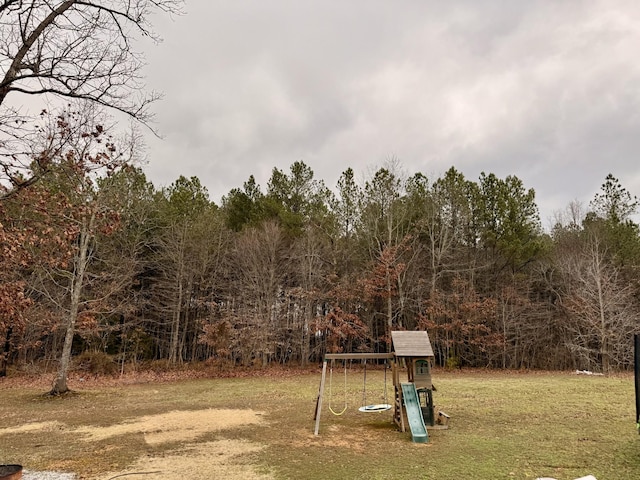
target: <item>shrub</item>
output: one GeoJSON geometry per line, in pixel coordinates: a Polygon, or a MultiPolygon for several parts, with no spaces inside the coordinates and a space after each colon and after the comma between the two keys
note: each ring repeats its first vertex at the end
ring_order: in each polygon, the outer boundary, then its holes
{"type": "Polygon", "coordinates": [[[96,375],[111,375],[117,373],[117,366],[112,357],[104,352],[96,351],[85,351],[74,359],[75,366],[74,370],[89,373],[96,375]]]}

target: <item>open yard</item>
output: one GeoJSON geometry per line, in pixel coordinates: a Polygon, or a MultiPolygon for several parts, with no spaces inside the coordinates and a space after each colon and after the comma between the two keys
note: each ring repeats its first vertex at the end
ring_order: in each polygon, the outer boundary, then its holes
{"type": "MultiPolygon", "coordinates": [[[[560,373],[511,373],[476,371],[460,372],[434,371],[436,409],[451,415],[450,430],[431,431],[429,444],[413,444],[409,433],[398,433],[392,423],[392,413],[360,413],[357,409],[362,403],[362,371],[354,370],[347,375],[347,410],[341,417],[329,413],[326,391],[319,436],[313,436],[313,416],[320,377],[318,373],[287,373],[268,371],[253,377],[136,383],[70,382],[76,393],[60,398],[42,397],[48,386],[45,379],[28,384],[10,379],[0,380],[0,464],[21,463],[26,469],[75,473],[81,479],[253,479],[431,479],[444,480],[477,479],[531,479],[544,476],[565,480],[591,474],[599,480],[640,479],[640,438],[634,426],[635,406],[632,375],[602,377],[560,373]]],[[[382,371],[367,372],[367,403],[382,403],[384,387],[382,371]]],[[[333,410],[341,410],[345,400],[342,374],[333,380],[333,410]]]]}

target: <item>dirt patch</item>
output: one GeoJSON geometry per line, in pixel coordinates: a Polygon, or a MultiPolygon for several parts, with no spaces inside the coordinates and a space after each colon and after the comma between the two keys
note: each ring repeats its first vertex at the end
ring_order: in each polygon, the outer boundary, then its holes
{"type": "Polygon", "coordinates": [[[95,441],[103,440],[111,437],[133,433],[143,433],[147,444],[154,445],[170,442],[185,442],[192,441],[210,432],[230,429],[248,425],[257,425],[261,423],[263,413],[251,410],[229,409],[209,409],[207,410],[185,411],[174,411],[163,414],[139,417],[129,422],[106,427],[94,427],[86,426],[75,430],[75,432],[85,435],[88,440],[95,441]]]}
{"type": "Polygon", "coordinates": [[[19,426],[15,427],[11,427],[0,429],[0,436],[12,434],[32,432],[44,432],[49,431],[60,430],[64,429],[64,424],[56,421],[49,421],[45,422],[39,422],[29,423],[19,426]]]}
{"type": "Polygon", "coordinates": [[[141,475],[146,480],[174,478],[213,478],[263,480],[272,478],[271,476],[259,474],[255,471],[247,455],[259,452],[263,447],[246,441],[234,440],[224,440],[202,443],[192,443],[207,433],[238,428],[244,426],[261,424],[263,413],[250,410],[228,409],[210,409],[191,411],[174,411],[163,414],[140,417],[132,421],[107,427],[83,427],[75,431],[85,435],[90,442],[130,433],[143,433],[146,443],[153,445],[172,442],[187,442],[188,444],[176,450],[165,451],[161,456],[146,456],[139,458],[135,464],[123,471],[100,476],[95,480],[105,480],[120,476],[141,475]]]}
{"type": "MultiPolygon", "coordinates": [[[[249,456],[262,450],[262,446],[247,441],[237,440],[223,440],[201,443],[197,443],[197,439],[208,433],[255,425],[263,424],[263,413],[251,410],[229,409],[208,409],[191,411],[174,411],[157,415],[143,416],[121,424],[105,427],[85,426],[67,431],[83,435],[86,441],[99,441],[113,437],[133,433],[143,433],[146,442],[152,446],[172,442],[187,443],[178,449],[165,451],[157,456],[143,456],[124,471],[100,475],[94,480],[105,480],[123,476],[133,476],[147,480],[155,480],[171,478],[224,478],[228,480],[270,480],[272,476],[256,472],[249,456]]],[[[0,429],[0,435],[40,431],[67,430],[66,426],[59,422],[35,422],[16,427],[0,429]]],[[[66,470],[62,465],[56,465],[55,469],[66,470]]]]}
{"type": "Polygon", "coordinates": [[[142,457],[136,463],[126,470],[121,472],[114,472],[97,477],[93,480],[108,480],[117,476],[134,475],[145,480],[161,480],[183,478],[199,478],[204,479],[223,478],[227,480],[238,480],[242,479],[255,480],[272,480],[272,475],[257,473],[246,456],[259,452],[263,447],[245,441],[231,440],[222,440],[195,445],[191,445],[181,449],[165,453],[162,457],[142,457]]]}

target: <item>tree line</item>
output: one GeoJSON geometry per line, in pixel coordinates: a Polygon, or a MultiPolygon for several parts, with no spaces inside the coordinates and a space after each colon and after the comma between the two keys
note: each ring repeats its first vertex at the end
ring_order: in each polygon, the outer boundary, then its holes
{"type": "Polygon", "coordinates": [[[55,119],[57,135],[75,136],[39,182],[5,199],[0,205],[3,241],[0,325],[0,350],[4,365],[34,363],[58,364],[84,352],[103,352],[122,366],[147,360],[224,362],[231,365],[304,364],[319,361],[326,352],[388,350],[391,329],[428,330],[438,365],[503,368],[586,369],[604,371],[632,366],[632,334],[638,332],[640,239],[637,225],[631,219],[638,201],[610,174],[587,209],[574,202],[558,215],[550,233],[541,228],[534,192],[513,175],[502,179],[484,172],[474,182],[452,167],[439,178],[403,174],[398,162],[390,161],[360,183],[352,169],[345,170],[332,190],[302,161],[293,163],[288,172],[274,168],[265,189],[250,176],[242,187],[234,188],[216,206],[197,177],[180,177],[168,187],[157,188],[122,153],[101,126],[69,113],[55,119]]]}

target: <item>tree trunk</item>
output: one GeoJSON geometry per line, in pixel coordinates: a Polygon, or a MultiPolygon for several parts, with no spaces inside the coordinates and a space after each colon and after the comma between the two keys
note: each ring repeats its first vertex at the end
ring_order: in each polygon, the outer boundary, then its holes
{"type": "Polygon", "coordinates": [[[185,222],[183,226],[182,233],[179,240],[179,253],[177,269],[177,293],[174,308],[170,343],[169,362],[175,364],[178,360],[182,360],[182,355],[178,356],[180,344],[180,324],[184,292],[185,288],[184,281],[185,259],[185,244],[187,233],[187,226],[185,222]]]}
{"type": "Polygon", "coordinates": [[[596,282],[598,297],[599,320],[600,326],[600,351],[602,371],[604,374],[608,374],[610,366],[609,363],[608,338],[608,331],[606,318],[604,294],[600,277],[596,278],[596,282]]]}
{"type": "MultiPolygon", "coordinates": [[[[389,276],[391,275],[387,272],[387,320],[386,322],[387,326],[385,334],[386,338],[389,339],[391,338],[391,332],[393,329],[393,306],[391,294],[391,284],[389,276]]],[[[391,352],[391,344],[389,341],[387,344],[387,352],[391,352]]]]}
{"type": "Polygon", "coordinates": [[[182,272],[180,272],[180,277],[178,281],[178,292],[174,310],[174,316],[172,325],[171,344],[169,358],[169,363],[176,363],[178,360],[178,352],[180,333],[180,320],[182,305],[183,288],[182,279],[182,272]]]}
{"type": "Polygon", "coordinates": [[[92,214],[89,219],[83,219],[80,235],[78,250],[71,282],[70,303],[70,307],[66,322],[65,335],[64,343],[57,374],[50,395],[59,395],[69,391],[67,380],[71,359],[73,337],[75,333],[75,327],[78,315],[85,275],[86,268],[90,258],[89,252],[91,237],[95,221],[95,214],[92,214]]]}
{"type": "Polygon", "coordinates": [[[0,353],[0,377],[6,377],[7,373],[8,359],[10,349],[12,332],[13,330],[12,326],[9,326],[6,332],[5,345],[2,353],[0,353]]]}

